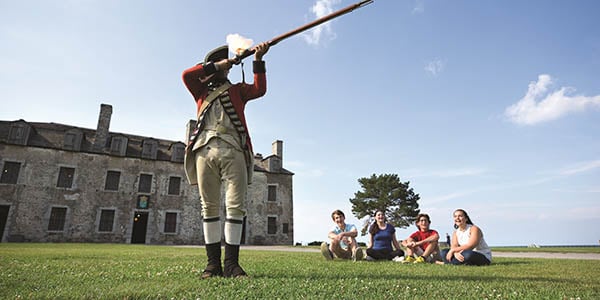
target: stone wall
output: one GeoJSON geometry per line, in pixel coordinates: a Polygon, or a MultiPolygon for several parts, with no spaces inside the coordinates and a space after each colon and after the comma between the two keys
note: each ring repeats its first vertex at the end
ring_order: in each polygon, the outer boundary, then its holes
{"type": "Polygon", "coordinates": [[[200,205],[196,188],[187,184],[183,176],[180,196],[167,195],[169,176],[182,176],[181,165],[168,162],[116,157],[86,153],[62,151],[53,149],[29,148],[25,151],[19,146],[3,145],[1,159],[22,162],[19,182],[15,185],[0,185],[0,204],[11,205],[10,214],[6,227],[11,229],[7,238],[28,241],[61,242],[101,242],[124,243],[131,242],[132,225],[135,211],[149,212],[146,242],[153,244],[199,244],[203,241],[200,211],[200,205]],[[136,209],[139,177],[141,173],[152,174],[152,190],[148,195],[151,201],[148,209],[136,209]],[[48,232],[47,226],[52,206],[68,208],[64,232],[48,232]],[[176,234],[164,234],[160,225],[166,211],[181,211],[180,223],[176,234]],[[101,209],[115,209],[115,225],[113,231],[108,233],[98,233],[98,219],[101,209]],[[60,188],[56,187],[60,165],[75,168],[74,178],[72,188],[60,188]],[[118,191],[105,191],[104,187],[107,169],[121,171],[120,187],[118,191]]]}
{"type": "MultiPolygon", "coordinates": [[[[22,163],[17,184],[0,184],[0,205],[10,206],[2,241],[58,242],[86,242],[131,243],[135,212],[149,213],[145,244],[204,244],[200,203],[197,188],[188,184],[181,163],[116,156],[111,155],[15,145],[0,143],[0,166],[6,161],[22,163]],[[152,174],[151,193],[143,193],[151,198],[148,209],[136,209],[140,174],[152,174]],[[65,230],[60,232],[48,231],[48,224],[52,207],[66,207],[65,230]],[[115,209],[114,227],[112,232],[98,232],[99,217],[102,209],[115,209]],[[60,166],[75,168],[72,188],[56,188],[60,166]],[[108,170],[121,172],[119,191],[105,191],[106,174],[108,170]],[[177,233],[163,233],[165,212],[178,212],[177,233]],[[179,195],[167,195],[170,176],[181,177],[181,190],[179,195]]],[[[253,182],[248,188],[247,213],[244,236],[245,244],[293,244],[293,222],[292,173],[284,170],[270,172],[260,167],[269,165],[269,161],[259,156],[253,182]],[[268,234],[267,221],[268,216],[277,217],[277,231],[273,234],[268,234]],[[277,186],[277,201],[268,202],[268,185],[277,186]],[[283,223],[287,224],[287,233],[283,232],[283,223]]]]}
{"type": "MultiPolygon", "coordinates": [[[[4,168],[6,162],[21,163],[16,184],[11,182],[0,183],[0,224],[4,225],[4,231],[0,233],[0,241],[63,242],[92,242],[125,243],[140,242],[139,228],[146,233],[141,235],[141,242],[152,244],[203,244],[201,207],[197,186],[188,185],[183,168],[183,143],[109,131],[113,107],[102,103],[96,130],[53,123],[32,123],[24,120],[10,121],[0,121],[0,167],[4,168]],[[52,208],[67,209],[63,230],[49,230],[52,208]],[[99,231],[102,210],[115,211],[112,231],[99,231]],[[57,186],[61,167],[74,169],[72,185],[66,188],[57,186]],[[115,191],[105,190],[107,171],[120,172],[119,188],[115,191]],[[141,174],[152,175],[150,192],[138,193],[141,174]],[[169,177],[181,177],[179,194],[173,195],[168,194],[169,177]],[[167,213],[177,219],[175,232],[164,233],[167,213]],[[149,207],[138,207],[138,197],[148,197],[149,207]],[[138,220],[145,220],[147,214],[147,225],[140,227],[138,220]]],[[[293,244],[293,204],[292,173],[283,168],[283,141],[275,141],[272,145],[273,154],[264,159],[259,153],[255,158],[254,181],[249,187],[243,236],[245,244],[293,244]],[[268,200],[269,188],[276,191],[275,199],[268,200]],[[269,234],[268,222],[269,217],[276,219],[269,234]]],[[[191,120],[186,127],[189,132],[195,122],[191,120]]]]}

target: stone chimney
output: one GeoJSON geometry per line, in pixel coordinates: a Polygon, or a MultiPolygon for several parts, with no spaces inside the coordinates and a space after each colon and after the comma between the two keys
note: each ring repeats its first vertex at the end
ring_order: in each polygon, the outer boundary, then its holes
{"type": "Polygon", "coordinates": [[[272,154],[278,156],[283,162],[283,141],[279,140],[277,140],[272,143],[272,154]]]}
{"type": "Polygon", "coordinates": [[[112,112],[112,106],[107,104],[101,104],[100,112],[96,130],[95,137],[93,145],[93,150],[97,152],[103,152],[105,147],[106,147],[109,135],[109,130],[112,112]]]}
{"type": "Polygon", "coordinates": [[[283,142],[279,140],[277,140],[272,143],[272,149],[273,155],[269,157],[268,162],[268,170],[271,172],[280,172],[283,166],[283,142]]]}

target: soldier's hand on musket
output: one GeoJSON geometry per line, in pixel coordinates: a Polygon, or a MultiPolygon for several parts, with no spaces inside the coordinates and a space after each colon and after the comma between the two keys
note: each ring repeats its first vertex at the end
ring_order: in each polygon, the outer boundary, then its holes
{"type": "Polygon", "coordinates": [[[225,71],[231,69],[232,65],[233,65],[233,61],[229,59],[223,59],[215,63],[215,65],[218,71],[225,71]]]}
{"type": "Polygon", "coordinates": [[[263,56],[266,54],[269,49],[269,44],[265,42],[262,42],[255,47],[255,60],[258,61],[262,61],[263,56]]]}

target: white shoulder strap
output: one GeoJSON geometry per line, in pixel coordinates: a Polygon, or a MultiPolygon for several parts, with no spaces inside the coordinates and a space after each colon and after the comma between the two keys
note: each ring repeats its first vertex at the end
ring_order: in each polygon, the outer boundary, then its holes
{"type": "Polygon", "coordinates": [[[209,104],[214,101],[214,100],[231,86],[231,83],[227,82],[226,82],[211,93],[208,96],[203,102],[198,112],[198,118],[203,115],[204,111],[208,108],[209,104]]]}

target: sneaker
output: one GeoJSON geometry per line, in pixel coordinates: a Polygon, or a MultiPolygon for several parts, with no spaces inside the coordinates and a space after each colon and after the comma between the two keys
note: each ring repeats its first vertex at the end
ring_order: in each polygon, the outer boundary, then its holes
{"type": "Polygon", "coordinates": [[[417,264],[418,263],[424,263],[426,262],[424,258],[421,256],[420,256],[416,258],[413,263],[417,264]]]}
{"type": "Polygon", "coordinates": [[[367,255],[366,257],[366,261],[374,261],[376,260],[372,257],[367,255]]]}
{"type": "Polygon", "coordinates": [[[324,256],[326,260],[333,260],[333,256],[326,242],[323,242],[320,247],[321,252],[323,256],[324,256]]]}
{"type": "Polygon", "coordinates": [[[412,256],[406,256],[402,263],[413,263],[415,262],[415,258],[412,256]]]}
{"type": "Polygon", "coordinates": [[[358,261],[362,260],[364,255],[363,250],[359,247],[357,247],[352,255],[352,260],[354,261],[358,261]]]}
{"type": "Polygon", "coordinates": [[[404,256],[397,256],[393,258],[392,261],[397,262],[403,262],[404,260],[404,256]]]}

